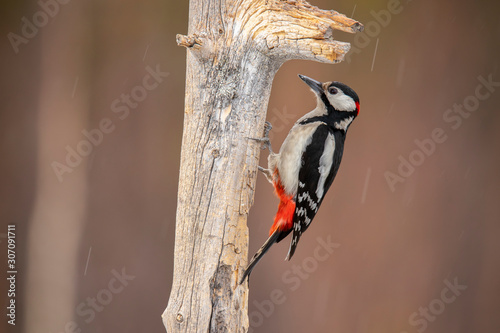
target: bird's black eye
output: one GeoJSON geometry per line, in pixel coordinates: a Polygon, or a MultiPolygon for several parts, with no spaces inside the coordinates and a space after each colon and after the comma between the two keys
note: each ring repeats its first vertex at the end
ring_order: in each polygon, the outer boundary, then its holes
{"type": "Polygon", "coordinates": [[[328,88],[328,92],[333,95],[338,93],[338,89],[336,87],[332,86],[328,88]]]}

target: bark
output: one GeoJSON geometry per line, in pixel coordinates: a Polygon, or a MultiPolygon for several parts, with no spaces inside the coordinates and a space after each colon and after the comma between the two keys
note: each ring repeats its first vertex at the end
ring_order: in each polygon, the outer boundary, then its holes
{"type": "Polygon", "coordinates": [[[321,10],[303,1],[254,0],[230,1],[190,1],[189,35],[177,35],[177,43],[188,48],[187,63],[184,130],[183,134],[178,199],[173,283],[168,305],[162,316],[167,332],[246,332],[248,328],[248,286],[237,284],[247,263],[248,242],[247,215],[252,206],[259,154],[259,145],[246,138],[261,137],[273,78],[276,72],[287,59],[302,59],[333,63],[341,61],[351,45],[332,39],[334,29],[349,32],[362,31],[363,25],[334,11],[321,10]]]}

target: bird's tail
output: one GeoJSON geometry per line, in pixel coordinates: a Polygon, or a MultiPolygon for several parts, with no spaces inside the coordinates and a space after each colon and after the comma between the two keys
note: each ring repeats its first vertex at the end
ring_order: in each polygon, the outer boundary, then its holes
{"type": "Polygon", "coordinates": [[[280,237],[280,236],[283,232],[278,229],[276,229],[270,236],[262,246],[256,253],[252,258],[242,277],[240,281],[241,285],[245,280],[248,277],[255,266],[260,260],[263,256],[270,248],[273,244],[277,242],[280,237]]]}

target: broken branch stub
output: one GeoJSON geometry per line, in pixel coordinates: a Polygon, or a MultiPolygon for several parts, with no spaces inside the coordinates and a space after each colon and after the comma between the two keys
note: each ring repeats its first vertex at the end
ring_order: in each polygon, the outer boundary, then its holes
{"type": "MultiPolygon", "coordinates": [[[[350,49],[350,43],[334,40],[334,34],[335,30],[351,33],[363,31],[364,27],[361,23],[333,10],[323,10],[311,5],[304,0],[294,1],[265,0],[255,1],[247,0],[240,3],[234,10],[232,14],[228,14],[224,23],[227,28],[224,35],[227,37],[226,44],[233,42],[240,44],[246,42],[254,43],[258,50],[278,62],[282,63],[287,60],[296,59],[310,60],[328,63],[336,63],[343,60],[344,56],[350,49]]],[[[219,38],[222,31],[218,31],[201,37],[194,34],[189,36],[177,35],[177,45],[188,47],[202,43],[203,39],[219,38]]],[[[218,45],[215,43],[207,43],[211,45],[218,45]]]]}

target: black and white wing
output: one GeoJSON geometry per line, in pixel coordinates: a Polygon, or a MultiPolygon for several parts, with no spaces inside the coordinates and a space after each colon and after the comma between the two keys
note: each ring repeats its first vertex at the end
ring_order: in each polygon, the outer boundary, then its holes
{"type": "Polygon", "coordinates": [[[335,134],[325,123],[318,126],[312,138],[311,142],[305,149],[302,155],[302,162],[299,174],[299,179],[296,200],[296,206],[293,221],[293,232],[289,250],[286,260],[290,260],[294,253],[301,235],[308,227],[316,214],[327,191],[332,183],[339,166],[342,153],[341,148],[336,149],[335,134]]]}

